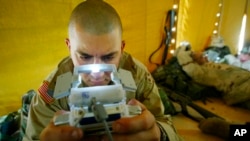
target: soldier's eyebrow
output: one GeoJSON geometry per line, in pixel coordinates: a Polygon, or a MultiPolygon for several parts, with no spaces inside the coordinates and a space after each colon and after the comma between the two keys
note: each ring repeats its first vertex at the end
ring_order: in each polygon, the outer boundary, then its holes
{"type": "Polygon", "coordinates": [[[94,56],[80,51],[77,51],[80,55],[85,56],[93,57],[91,56],[94,56]]]}
{"type": "Polygon", "coordinates": [[[109,57],[114,56],[119,52],[116,51],[114,52],[112,52],[105,55],[100,56],[102,57],[109,57]]]}
{"type": "MultiPolygon", "coordinates": [[[[119,51],[113,51],[115,52],[111,52],[107,54],[101,56],[101,57],[105,57],[114,56],[119,53],[117,52],[119,51]]],[[[81,51],[77,51],[80,55],[85,56],[93,57],[91,56],[94,56],[87,53],[81,51]]]]}
{"type": "Polygon", "coordinates": [[[80,56],[92,57],[94,56],[80,50],[76,50],[77,54],[82,55],[80,56]]]}

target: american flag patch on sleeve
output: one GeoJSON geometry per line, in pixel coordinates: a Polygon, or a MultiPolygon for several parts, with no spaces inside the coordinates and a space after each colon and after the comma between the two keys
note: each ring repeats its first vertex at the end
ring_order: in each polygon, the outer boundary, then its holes
{"type": "Polygon", "coordinates": [[[40,95],[45,102],[49,104],[53,102],[54,100],[54,98],[50,95],[48,93],[49,82],[48,81],[44,81],[42,85],[38,90],[40,94],[40,95]]]}

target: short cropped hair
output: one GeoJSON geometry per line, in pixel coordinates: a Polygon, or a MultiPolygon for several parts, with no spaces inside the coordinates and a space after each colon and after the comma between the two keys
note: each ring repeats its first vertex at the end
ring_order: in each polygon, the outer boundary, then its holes
{"type": "Polygon", "coordinates": [[[72,12],[69,23],[69,35],[72,30],[77,26],[81,28],[83,30],[90,33],[98,35],[108,33],[112,31],[114,29],[118,27],[122,35],[122,25],[120,17],[117,12],[112,6],[105,2],[101,0],[88,0],[79,4],[72,12]]]}

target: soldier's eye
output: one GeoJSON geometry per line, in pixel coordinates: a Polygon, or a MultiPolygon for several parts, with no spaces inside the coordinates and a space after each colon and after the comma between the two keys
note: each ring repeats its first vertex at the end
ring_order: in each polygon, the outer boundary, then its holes
{"type": "Polygon", "coordinates": [[[80,55],[80,58],[83,60],[88,60],[92,58],[92,56],[88,55],[80,55]]]}
{"type": "Polygon", "coordinates": [[[108,56],[103,56],[101,59],[105,62],[111,61],[114,57],[113,55],[106,55],[108,56]]]}

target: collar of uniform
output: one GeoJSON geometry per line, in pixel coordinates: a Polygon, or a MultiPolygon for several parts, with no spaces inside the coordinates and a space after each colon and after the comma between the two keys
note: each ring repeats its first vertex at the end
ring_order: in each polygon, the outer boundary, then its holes
{"type": "Polygon", "coordinates": [[[119,65],[119,69],[120,68],[131,71],[131,72],[133,75],[136,71],[136,66],[131,55],[129,53],[125,52],[123,52],[119,65]]]}

